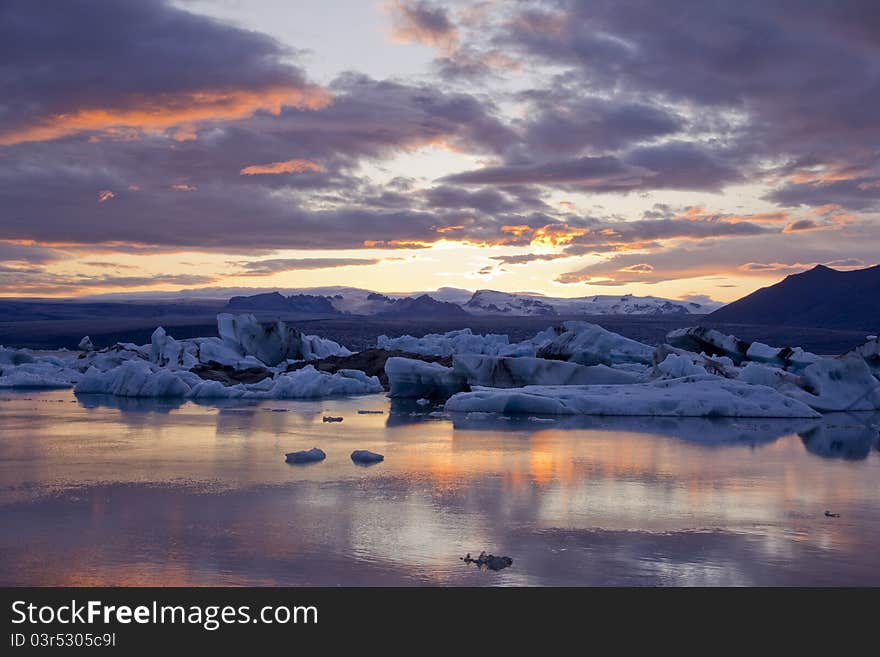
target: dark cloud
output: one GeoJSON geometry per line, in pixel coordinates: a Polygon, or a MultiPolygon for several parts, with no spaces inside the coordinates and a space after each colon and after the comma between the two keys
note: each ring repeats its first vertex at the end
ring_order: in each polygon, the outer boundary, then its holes
{"type": "Polygon", "coordinates": [[[704,147],[684,142],[672,142],[637,148],[620,158],[612,156],[584,157],[568,160],[558,160],[533,164],[515,164],[492,166],[447,176],[445,182],[464,184],[543,184],[594,192],[617,193],[650,189],[677,189],[719,191],[725,184],[742,181],[742,174],[704,147]]]}
{"type": "Polygon", "coordinates": [[[240,261],[229,263],[241,267],[243,271],[235,272],[236,275],[257,276],[269,275],[283,272],[322,269],[355,266],[365,266],[377,264],[382,261],[378,259],[350,258],[279,258],[254,261],[240,261]]]}
{"type": "Polygon", "coordinates": [[[388,4],[388,10],[392,19],[392,35],[403,41],[416,41],[444,49],[451,49],[456,45],[458,38],[458,32],[446,9],[438,4],[419,0],[397,0],[388,4]]]}
{"type": "Polygon", "coordinates": [[[18,140],[50,138],[78,132],[125,126],[153,129],[197,122],[213,115],[229,118],[285,104],[306,106],[315,101],[325,102],[327,95],[308,83],[302,70],[285,61],[293,53],[269,37],[184,11],[159,0],[116,2],[109,0],[73,0],[57,5],[21,0],[9,0],[0,7],[0,87],[0,144],[18,140]]]}

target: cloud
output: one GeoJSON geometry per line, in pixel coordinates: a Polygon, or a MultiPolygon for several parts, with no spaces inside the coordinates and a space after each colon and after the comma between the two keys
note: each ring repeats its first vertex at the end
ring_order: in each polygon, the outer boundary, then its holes
{"type": "Polygon", "coordinates": [[[374,265],[383,261],[379,259],[347,258],[282,258],[253,261],[241,261],[230,263],[241,267],[243,271],[235,272],[236,275],[253,276],[262,276],[291,271],[311,270],[355,266],[365,266],[374,265]]]}
{"type": "Polygon", "coordinates": [[[260,165],[252,165],[245,167],[240,170],[240,175],[259,175],[291,173],[321,172],[322,168],[317,164],[309,160],[297,159],[293,159],[260,165]]]}
{"type": "Polygon", "coordinates": [[[652,189],[672,189],[718,191],[726,184],[742,181],[742,176],[735,168],[725,164],[723,160],[702,147],[682,142],[671,142],[655,146],[638,147],[620,158],[614,156],[584,157],[567,160],[556,160],[533,164],[512,164],[493,166],[447,176],[444,182],[466,184],[541,184],[585,191],[615,193],[652,189]]]}
{"type": "Polygon", "coordinates": [[[391,35],[394,39],[403,42],[416,41],[437,48],[442,51],[448,52],[454,50],[458,42],[458,31],[445,8],[435,4],[419,0],[397,0],[385,6],[392,19],[391,35]]]}
{"type": "Polygon", "coordinates": [[[539,254],[528,253],[526,254],[495,256],[491,256],[491,259],[509,265],[519,265],[537,261],[550,261],[573,256],[571,254],[561,253],[539,254]]]}
{"type": "Polygon", "coordinates": [[[182,139],[191,138],[195,126],[214,121],[243,119],[261,110],[278,114],[283,108],[318,109],[330,103],[330,94],[307,80],[302,70],[287,62],[293,53],[270,37],[184,11],[160,0],[145,0],[138,2],[104,2],[100,0],[70,0],[61,8],[20,0],[4,3],[4,17],[0,24],[0,84],[4,91],[0,101],[0,145],[57,139],[83,132],[116,139],[180,128],[175,134],[182,139]]]}

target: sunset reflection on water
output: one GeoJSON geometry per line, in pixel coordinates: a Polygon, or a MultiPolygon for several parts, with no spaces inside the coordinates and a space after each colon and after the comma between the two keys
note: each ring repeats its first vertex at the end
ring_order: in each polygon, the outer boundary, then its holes
{"type": "Polygon", "coordinates": [[[565,418],[431,417],[433,409],[393,403],[381,395],[341,400],[267,402],[220,407],[185,403],[74,397],[68,390],[0,395],[0,515],[3,525],[0,583],[11,584],[215,585],[220,584],[452,584],[456,585],[519,584],[880,584],[880,566],[872,556],[880,544],[880,453],[877,449],[878,416],[830,416],[821,422],[781,420],[668,420],[644,418],[565,418]],[[458,558],[484,549],[513,557],[514,566],[501,572],[479,572],[458,558]],[[308,466],[289,466],[284,453],[319,446],[329,455],[324,462],[308,466]],[[384,453],[386,462],[364,469],[348,459],[354,448],[384,453]],[[344,416],[342,424],[323,424],[323,414],[344,416]],[[357,414],[358,409],[386,411],[382,414],[357,414]],[[826,508],[842,515],[826,519],[826,508]]]}

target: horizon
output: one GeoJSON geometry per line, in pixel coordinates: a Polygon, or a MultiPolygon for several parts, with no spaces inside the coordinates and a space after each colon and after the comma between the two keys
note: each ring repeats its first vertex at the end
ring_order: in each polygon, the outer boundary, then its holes
{"type": "Polygon", "coordinates": [[[695,7],[684,3],[386,1],[306,3],[144,0],[125,4],[78,0],[52,7],[11,1],[0,24],[4,95],[0,109],[0,298],[64,299],[182,293],[193,289],[234,288],[258,292],[344,286],[404,295],[447,287],[571,298],[628,295],[725,304],[820,264],[844,271],[874,266],[880,247],[880,154],[869,147],[880,135],[872,110],[880,100],[880,72],[868,5],[801,6],[793,19],[784,2],[695,7]]]}

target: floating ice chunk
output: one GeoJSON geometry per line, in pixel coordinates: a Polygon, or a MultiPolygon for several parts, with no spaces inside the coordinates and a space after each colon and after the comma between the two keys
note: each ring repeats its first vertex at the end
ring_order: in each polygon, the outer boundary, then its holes
{"type": "Polygon", "coordinates": [[[128,397],[186,397],[190,392],[190,387],[171,371],[160,369],[149,363],[139,360],[130,360],[106,372],[93,367],[88,370],[74,389],[75,394],[107,394],[128,397]]]}
{"type": "Polygon", "coordinates": [[[285,455],[287,463],[301,464],[318,462],[323,460],[326,458],[326,454],[320,449],[314,446],[312,449],[288,453],[285,455]]]}
{"type": "Polygon", "coordinates": [[[732,335],[727,335],[716,330],[703,327],[690,327],[675,330],[667,334],[666,342],[672,346],[698,353],[704,353],[710,356],[725,356],[731,358],[736,365],[740,364],[746,357],[750,344],[732,335]]]}
{"type": "Polygon", "coordinates": [[[564,322],[565,331],[539,350],[537,355],[542,358],[568,361],[585,365],[612,365],[620,363],[634,363],[652,364],[654,348],[650,346],[614,333],[594,324],[580,321],[564,322]]]}
{"type": "Polygon", "coordinates": [[[696,352],[702,352],[711,357],[729,357],[736,366],[748,361],[759,362],[797,372],[802,370],[810,364],[817,361],[819,357],[798,347],[774,347],[758,342],[750,343],[732,335],[728,335],[716,330],[703,327],[693,327],[675,330],[666,335],[666,341],[672,346],[696,352]]]}
{"type": "Polygon", "coordinates": [[[287,359],[303,359],[303,346],[301,332],[281,321],[264,326],[251,314],[235,315],[224,313],[217,316],[218,332],[223,342],[235,349],[240,350],[241,355],[252,355],[266,365],[276,365],[287,359]]]}
{"type": "Polygon", "coordinates": [[[669,379],[695,375],[707,375],[706,369],[700,365],[696,364],[693,360],[677,353],[669,353],[665,359],[656,365],[654,369],[656,376],[669,379]]]}
{"type": "Polygon", "coordinates": [[[626,384],[638,382],[638,378],[631,374],[613,369],[603,365],[587,366],[569,362],[530,357],[500,357],[468,354],[455,356],[453,362],[453,372],[465,379],[469,385],[502,388],[513,388],[528,385],[579,385],[602,384],[626,384]]]}
{"type": "Polygon", "coordinates": [[[18,365],[6,365],[0,366],[0,388],[41,389],[56,389],[71,388],[82,376],[79,371],[45,362],[35,362],[18,365]]]}
{"type": "Polygon", "coordinates": [[[183,342],[179,342],[167,334],[163,327],[157,327],[151,337],[150,361],[160,367],[166,367],[172,369],[190,369],[199,364],[199,360],[186,349],[187,345],[183,342]]]}
{"type": "Polygon", "coordinates": [[[352,352],[345,347],[332,340],[313,335],[301,335],[302,347],[302,358],[305,360],[315,360],[332,356],[339,356],[343,357],[352,355],[352,352]]]}
{"type": "Polygon", "coordinates": [[[466,389],[466,383],[463,377],[456,374],[453,369],[436,363],[432,363],[399,357],[390,357],[385,364],[385,371],[389,381],[389,397],[402,397],[444,399],[459,391],[466,389]]]}
{"type": "Polygon", "coordinates": [[[82,352],[73,363],[74,367],[82,372],[92,368],[102,371],[108,371],[117,367],[128,361],[145,361],[149,359],[150,351],[149,346],[140,346],[129,343],[117,343],[109,347],[89,352],[82,352]]]}
{"type": "Polygon", "coordinates": [[[474,335],[470,328],[439,334],[429,334],[419,339],[409,335],[392,338],[382,335],[377,338],[377,346],[381,349],[402,351],[424,355],[448,356],[453,354],[470,353],[497,355],[511,346],[507,335],[492,334],[482,335],[474,335]]]}
{"type": "Polygon", "coordinates": [[[372,452],[368,450],[354,450],[350,456],[352,461],[358,464],[368,465],[378,463],[384,461],[384,456],[380,454],[372,452]]]}
{"type": "Polygon", "coordinates": [[[78,344],[78,348],[82,351],[94,351],[94,346],[89,336],[87,335],[82,338],[78,344]]]}
{"type": "Polygon", "coordinates": [[[731,359],[724,356],[709,357],[704,354],[699,354],[665,344],[657,348],[654,355],[655,364],[652,374],[656,377],[675,378],[676,372],[681,376],[706,373],[727,378],[737,378],[740,369],[735,367],[731,359]],[[686,362],[691,363],[696,369],[692,372],[687,372],[686,362]],[[663,362],[671,356],[676,356],[663,367],[663,362]]]}
{"type": "Polygon", "coordinates": [[[683,378],[628,385],[560,386],[528,386],[516,389],[477,388],[471,392],[457,393],[446,402],[445,410],[452,412],[490,412],[512,414],[564,415],[582,414],[589,415],[669,416],[678,417],[818,417],[817,413],[805,404],[779,393],[771,388],[710,376],[694,376],[683,378]]]}
{"type": "Polygon", "coordinates": [[[800,375],[756,363],[750,363],[740,372],[739,380],[752,384],[768,386],[821,412],[848,411],[863,411],[880,409],[880,382],[872,374],[866,362],[857,356],[849,355],[838,358],[821,358],[804,369],[800,375]]]}
{"type": "Polygon", "coordinates": [[[370,377],[358,370],[344,369],[332,374],[319,371],[310,365],[298,370],[276,377],[267,393],[267,397],[276,399],[313,398],[369,394],[382,392],[383,388],[377,377],[370,377]]]}
{"type": "Polygon", "coordinates": [[[19,349],[0,347],[0,365],[11,365],[15,366],[27,363],[32,363],[36,360],[30,350],[24,349],[19,349]]]}
{"type": "Polygon", "coordinates": [[[212,380],[204,380],[192,387],[190,398],[198,400],[229,399],[238,399],[243,397],[247,391],[245,385],[239,385],[227,386],[218,381],[212,380]]]}
{"type": "Polygon", "coordinates": [[[880,340],[878,336],[870,335],[867,339],[866,343],[848,352],[848,355],[858,356],[864,360],[872,371],[874,375],[880,377],[880,340]]]}

